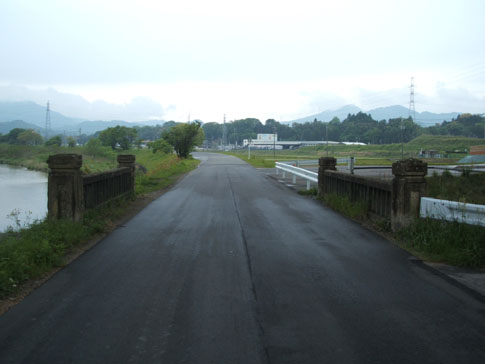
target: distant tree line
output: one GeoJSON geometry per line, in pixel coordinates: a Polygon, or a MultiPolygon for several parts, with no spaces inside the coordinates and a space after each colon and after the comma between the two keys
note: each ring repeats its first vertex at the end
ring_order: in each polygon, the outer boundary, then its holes
{"type": "MultiPolygon", "coordinates": [[[[336,117],[329,122],[315,121],[305,123],[283,124],[272,119],[266,120],[264,124],[259,120],[254,118],[239,119],[226,124],[227,132],[227,143],[242,145],[244,139],[255,139],[258,133],[278,133],[278,140],[287,141],[310,140],[320,141],[325,140],[338,141],[361,142],[375,144],[389,144],[409,141],[422,134],[460,136],[479,138],[485,138],[485,116],[469,114],[462,114],[455,119],[428,127],[423,127],[417,124],[410,118],[398,118],[387,120],[376,121],[368,114],[360,112],[356,114],[350,114],[342,122],[336,117]]],[[[170,145],[181,155],[187,155],[185,147],[177,146],[175,134],[180,138],[186,138],[191,146],[187,150],[191,149],[200,142],[203,132],[207,144],[221,144],[223,132],[223,124],[212,122],[202,124],[198,122],[190,124],[169,121],[162,125],[150,126],[137,126],[133,128],[121,126],[106,129],[89,136],[83,134],[78,136],[67,136],[59,135],[53,136],[46,140],[38,133],[31,129],[16,128],[4,135],[0,134],[0,143],[27,145],[84,145],[92,139],[97,139],[92,143],[117,149],[129,149],[133,147],[140,147],[142,141],[149,141],[153,142],[163,139],[165,143],[151,144],[157,151],[167,151],[166,143],[170,145]],[[187,129],[179,125],[199,125],[187,129]],[[174,132],[169,134],[175,126],[174,132]]]]}
{"type": "MultiPolygon", "coordinates": [[[[479,115],[463,114],[449,122],[445,122],[429,127],[423,127],[417,124],[410,118],[399,118],[377,121],[368,114],[360,112],[356,114],[350,114],[342,122],[336,117],[329,122],[316,121],[303,123],[295,123],[291,126],[269,119],[263,124],[258,119],[250,118],[238,120],[226,124],[227,132],[227,143],[232,144],[237,144],[241,145],[244,139],[254,139],[258,133],[278,133],[278,140],[285,141],[311,140],[318,141],[327,140],[336,141],[361,142],[375,144],[387,144],[398,143],[402,141],[407,142],[422,134],[462,136],[480,138],[484,138],[484,126],[485,118],[479,115]]],[[[206,140],[210,144],[220,144],[222,139],[224,125],[214,122],[203,124],[206,140]]]]}
{"type": "MultiPolygon", "coordinates": [[[[99,151],[101,147],[109,147],[114,150],[117,149],[126,150],[136,147],[140,148],[143,141],[151,141],[146,145],[152,149],[154,153],[164,153],[171,154],[174,150],[179,158],[187,158],[195,146],[202,144],[205,138],[203,129],[200,122],[186,123],[178,123],[171,121],[163,125],[136,127],[133,128],[122,126],[111,127],[96,133],[90,137],[83,143],[86,152],[94,154],[99,151]]],[[[6,135],[0,134],[0,143],[4,143],[20,145],[34,145],[59,146],[66,145],[70,147],[75,147],[79,143],[71,136],[63,138],[61,135],[54,136],[44,141],[41,135],[31,129],[14,128],[6,135]]]]}

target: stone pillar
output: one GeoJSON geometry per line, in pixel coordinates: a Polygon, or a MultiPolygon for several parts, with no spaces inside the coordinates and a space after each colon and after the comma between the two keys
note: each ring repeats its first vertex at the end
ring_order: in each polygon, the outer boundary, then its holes
{"type": "Polygon", "coordinates": [[[118,164],[118,168],[121,168],[125,167],[130,168],[131,174],[131,178],[130,180],[132,193],[134,194],[135,192],[135,159],[136,161],[135,155],[123,154],[119,154],[117,157],[118,164]]]}
{"type": "Polygon", "coordinates": [[[318,196],[323,196],[324,194],[324,174],[326,170],[336,170],[336,159],[333,157],[320,157],[319,160],[318,182],[318,196]]]}
{"type": "Polygon", "coordinates": [[[75,221],[79,221],[82,219],[84,210],[83,191],[83,182],[80,169],[82,165],[82,155],[72,154],[59,154],[49,156],[47,162],[50,169],[48,179],[48,219],[69,219],[75,221]]]}
{"type": "Polygon", "coordinates": [[[417,159],[409,158],[411,159],[401,160],[392,164],[392,172],[394,176],[393,183],[392,200],[391,223],[392,230],[396,231],[409,225],[417,218],[419,217],[420,199],[426,193],[426,182],[425,177],[427,173],[427,163],[417,159]]]}

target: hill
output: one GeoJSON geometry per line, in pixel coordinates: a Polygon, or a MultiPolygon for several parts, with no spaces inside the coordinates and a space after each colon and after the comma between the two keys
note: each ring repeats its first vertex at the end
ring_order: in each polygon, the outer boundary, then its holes
{"type": "Polygon", "coordinates": [[[408,146],[417,149],[421,149],[445,151],[449,151],[460,150],[460,151],[469,150],[471,146],[483,144],[483,139],[462,137],[463,136],[441,136],[425,135],[421,135],[407,143],[408,146]]]}
{"type": "MultiPolygon", "coordinates": [[[[45,128],[46,106],[42,106],[30,101],[26,101],[24,102],[0,102],[0,122],[5,122],[9,121],[20,120],[30,124],[33,124],[41,128],[45,128]]],[[[73,125],[83,121],[80,119],[67,117],[55,111],[51,110],[50,114],[51,118],[51,125],[52,129],[61,129],[59,130],[70,129],[73,125]]]]}
{"type": "MultiPolygon", "coordinates": [[[[6,134],[11,130],[15,128],[33,129],[42,133],[45,127],[46,110],[46,106],[42,106],[32,102],[0,102],[0,133],[6,134]]],[[[74,118],[68,117],[58,112],[51,110],[50,113],[52,134],[61,134],[65,132],[68,134],[77,134],[81,128],[81,132],[88,135],[117,125],[130,127],[147,125],[150,126],[161,125],[166,121],[160,120],[154,120],[135,122],[128,122],[120,120],[104,121],[88,121],[78,118],[74,118]]]]}
{"type": "Polygon", "coordinates": [[[300,123],[311,122],[316,119],[320,121],[326,122],[331,120],[335,117],[337,117],[341,120],[345,119],[349,114],[355,114],[363,110],[354,105],[347,105],[340,108],[332,110],[329,110],[316,114],[290,121],[289,123],[300,123]]]}
{"type": "Polygon", "coordinates": [[[41,128],[36,125],[29,123],[27,123],[21,120],[12,120],[14,121],[0,122],[0,134],[6,134],[11,130],[17,128],[28,129],[32,129],[38,132],[38,133],[42,133],[42,128],[41,128]]]}
{"type": "MultiPolygon", "coordinates": [[[[387,120],[401,117],[406,118],[409,116],[409,109],[399,105],[377,108],[365,111],[354,105],[347,105],[335,110],[329,110],[302,118],[291,121],[289,123],[299,123],[310,122],[316,119],[320,121],[328,122],[337,116],[341,121],[345,119],[348,114],[355,114],[361,111],[371,115],[373,119],[378,121],[383,120],[387,120]]],[[[450,113],[433,113],[424,111],[426,112],[416,112],[416,123],[422,126],[429,126],[446,121],[450,121],[453,119],[458,117],[461,113],[456,112],[450,113]]]]}

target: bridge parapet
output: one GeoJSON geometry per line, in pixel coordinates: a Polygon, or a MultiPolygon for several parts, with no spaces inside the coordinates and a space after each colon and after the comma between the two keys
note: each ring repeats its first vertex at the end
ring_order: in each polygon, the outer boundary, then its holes
{"type": "Polygon", "coordinates": [[[369,177],[357,176],[336,171],[336,158],[328,157],[319,159],[318,194],[322,197],[327,194],[335,194],[348,197],[351,202],[363,202],[367,204],[370,214],[381,218],[390,219],[392,230],[398,230],[407,226],[415,219],[419,217],[420,199],[425,195],[426,185],[427,163],[414,159],[401,160],[393,163],[392,170],[394,176],[392,182],[369,177]]]}
{"type": "Polygon", "coordinates": [[[75,221],[80,221],[86,209],[93,208],[118,197],[134,194],[135,182],[135,155],[118,155],[118,168],[109,171],[93,174],[83,176],[80,169],[82,166],[82,155],[72,154],[58,154],[49,156],[48,165],[50,170],[48,180],[48,219],[69,219],[75,221]]]}

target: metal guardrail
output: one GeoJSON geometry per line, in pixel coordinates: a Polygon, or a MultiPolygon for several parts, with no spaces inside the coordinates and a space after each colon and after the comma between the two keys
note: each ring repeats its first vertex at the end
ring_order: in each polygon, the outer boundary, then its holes
{"type": "Polygon", "coordinates": [[[485,226],[485,205],[469,204],[452,201],[422,197],[420,207],[420,217],[424,218],[428,217],[436,219],[443,219],[449,221],[456,221],[469,224],[485,226]]]}
{"type": "Polygon", "coordinates": [[[304,178],[307,182],[306,189],[309,190],[311,183],[318,183],[318,173],[313,172],[306,169],[297,167],[292,165],[287,162],[276,162],[275,164],[276,170],[276,174],[278,174],[280,169],[283,173],[283,178],[285,178],[287,172],[293,175],[293,183],[296,184],[296,177],[304,178]]]}

